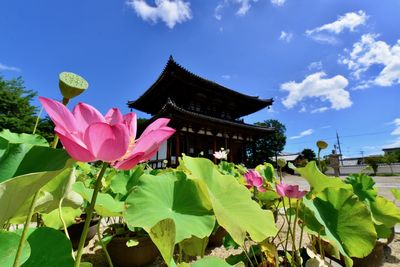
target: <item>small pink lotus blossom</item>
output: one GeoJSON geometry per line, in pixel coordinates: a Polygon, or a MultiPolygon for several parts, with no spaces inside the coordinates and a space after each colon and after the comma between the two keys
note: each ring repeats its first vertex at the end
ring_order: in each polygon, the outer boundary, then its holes
{"type": "Polygon", "coordinates": [[[216,159],[225,160],[227,160],[227,156],[228,152],[226,150],[222,150],[220,151],[216,151],[213,155],[216,159]]]}
{"type": "Polygon", "coordinates": [[[295,198],[299,199],[303,197],[303,196],[307,194],[307,191],[300,191],[298,185],[290,185],[283,183],[281,183],[276,185],[276,189],[278,194],[283,197],[285,196],[289,198],[295,198]]]}
{"type": "Polygon", "coordinates": [[[77,104],[71,113],[61,102],[39,96],[40,101],[50,117],[55,124],[55,131],[67,151],[74,160],[85,162],[102,161],[111,163],[112,166],[118,169],[130,169],[140,162],[148,160],[156,153],[162,143],[166,141],[175,131],[175,130],[167,126],[169,119],[159,118],[147,127],[140,137],[136,140],[136,131],[137,127],[136,114],[130,113],[124,115],[116,108],[110,109],[104,117],[96,108],[84,103],[77,104]]]}
{"type": "Polygon", "coordinates": [[[252,187],[256,187],[260,192],[264,192],[266,191],[265,188],[261,187],[263,186],[264,179],[263,178],[257,171],[253,170],[249,170],[245,173],[244,177],[246,181],[246,187],[250,188],[252,187]]]}

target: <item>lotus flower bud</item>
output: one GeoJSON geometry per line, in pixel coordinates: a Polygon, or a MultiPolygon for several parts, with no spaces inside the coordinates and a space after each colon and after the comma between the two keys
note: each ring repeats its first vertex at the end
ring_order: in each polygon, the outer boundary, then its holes
{"type": "Polygon", "coordinates": [[[66,101],[84,92],[88,87],[88,82],[82,77],[78,75],[71,72],[61,72],[59,75],[59,87],[62,94],[62,95],[66,101]]]}
{"type": "Polygon", "coordinates": [[[279,158],[277,161],[278,166],[282,168],[287,164],[286,160],[282,158],[279,158]]]}
{"type": "Polygon", "coordinates": [[[320,150],[325,149],[329,146],[328,145],[325,141],[321,140],[320,140],[316,142],[317,146],[320,150]]]}

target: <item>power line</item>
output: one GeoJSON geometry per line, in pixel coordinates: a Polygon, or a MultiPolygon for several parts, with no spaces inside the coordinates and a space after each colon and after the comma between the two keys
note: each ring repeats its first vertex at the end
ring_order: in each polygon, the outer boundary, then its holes
{"type": "MultiPolygon", "coordinates": [[[[392,130],[388,131],[383,131],[377,132],[363,133],[359,134],[347,135],[341,136],[341,139],[346,138],[358,137],[363,136],[367,136],[378,135],[388,133],[392,131],[392,130]]],[[[302,142],[290,143],[292,145],[303,144],[310,143],[314,143],[314,141],[306,141],[302,142]]],[[[334,137],[330,137],[332,138],[324,138],[324,140],[335,140],[338,138],[334,137]]]]}

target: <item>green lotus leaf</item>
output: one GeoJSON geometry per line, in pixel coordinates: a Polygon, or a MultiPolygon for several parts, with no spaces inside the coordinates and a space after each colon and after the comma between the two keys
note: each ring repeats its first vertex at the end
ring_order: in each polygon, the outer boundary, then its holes
{"type": "Polygon", "coordinates": [[[174,221],[168,218],[159,222],[154,226],[150,229],[148,231],[150,237],[159,250],[164,260],[169,267],[176,266],[175,261],[174,263],[173,256],[176,236],[175,225],[174,221]]]}
{"type": "Polygon", "coordinates": [[[133,169],[128,171],[121,171],[117,173],[113,178],[112,176],[110,187],[113,192],[120,195],[124,196],[130,192],[133,187],[137,185],[139,181],[139,177],[144,174],[143,167],[144,166],[138,165],[133,169]]]}
{"type": "MultiPolygon", "coordinates": [[[[54,171],[46,171],[35,173],[26,174],[12,178],[0,183],[0,225],[3,225],[5,221],[6,221],[17,215],[19,211],[32,196],[41,188],[64,171],[64,170],[70,168],[74,164],[73,160],[66,157],[62,161],[54,164],[61,169],[54,171]]],[[[54,169],[53,165],[48,169],[54,169]]],[[[52,164],[50,160],[48,164],[52,164]]]]}
{"type": "Polygon", "coordinates": [[[275,171],[273,166],[269,163],[263,163],[265,164],[261,164],[256,167],[255,170],[260,173],[263,177],[265,179],[269,182],[271,183],[275,183],[276,182],[275,171]]]}
{"type": "Polygon", "coordinates": [[[62,149],[47,148],[39,136],[26,134],[20,135],[5,131],[3,131],[0,137],[0,183],[14,177],[36,172],[40,172],[55,171],[63,168],[66,161],[70,158],[66,151],[62,149]],[[26,143],[22,143],[20,142],[26,141],[26,143]]]}
{"type": "Polygon", "coordinates": [[[345,183],[350,184],[352,185],[353,189],[353,191],[359,198],[362,201],[366,199],[373,201],[374,201],[377,196],[377,191],[374,187],[375,183],[373,179],[369,176],[363,173],[359,174],[353,174],[346,178],[345,183]]]}
{"type": "Polygon", "coordinates": [[[400,201],[400,190],[396,188],[392,188],[391,191],[393,195],[396,199],[398,201],[400,201]]]}
{"type": "MultiPolygon", "coordinates": [[[[124,211],[124,203],[120,201],[113,199],[111,195],[104,193],[98,193],[94,209],[95,209],[96,213],[103,217],[122,216],[122,212],[124,211]]],[[[72,187],[74,191],[81,195],[86,201],[90,202],[93,194],[93,189],[88,188],[81,182],[76,182],[72,187]]]]}
{"type": "Polygon", "coordinates": [[[46,139],[43,137],[39,135],[35,134],[17,133],[13,133],[7,129],[5,129],[0,132],[0,137],[1,137],[5,139],[10,143],[19,144],[28,144],[33,145],[44,146],[48,147],[49,145],[46,139]]]}
{"type": "Polygon", "coordinates": [[[237,244],[244,244],[244,240],[248,232],[253,240],[260,242],[270,236],[274,236],[277,232],[272,212],[261,209],[259,205],[251,199],[251,194],[247,188],[239,184],[235,177],[221,174],[215,166],[210,160],[202,158],[195,158],[184,156],[181,162],[181,168],[186,170],[189,174],[188,176],[192,179],[200,181],[204,183],[204,189],[207,193],[219,225],[225,228],[237,244]]]}
{"type": "MultiPolygon", "coordinates": [[[[20,237],[21,236],[16,233],[10,232],[0,230],[0,266],[5,267],[9,267],[13,266],[14,261],[19,243],[20,237]]],[[[23,246],[22,254],[20,259],[20,263],[24,263],[29,257],[31,252],[31,249],[29,244],[25,244],[24,248],[23,246]]]]}
{"type": "Polygon", "coordinates": [[[374,200],[376,201],[371,201],[369,202],[369,206],[371,211],[374,222],[379,225],[383,225],[389,228],[390,228],[396,225],[394,224],[400,223],[400,209],[392,202],[384,198],[384,197],[379,196],[374,200]]]}
{"type": "Polygon", "coordinates": [[[313,212],[318,224],[312,224],[305,220],[306,227],[315,232],[320,234],[321,238],[329,242],[338,248],[340,252],[346,259],[346,265],[352,265],[352,260],[348,257],[355,257],[362,258],[366,256],[371,252],[375,245],[377,236],[374,227],[369,210],[364,203],[359,201],[357,197],[349,190],[341,188],[335,188],[329,187],[324,190],[313,199],[308,199],[304,198],[304,205],[313,212]]]}
{"type": "Polygon", "coordinates": [[[202,238],[210,235],[216,222],[210,206],[199,187],[198,183],[192,180],[187,179],[183,173],[166,173],[157,176],[145,174],[140,177],[140,183],[138,187],[133,190],[126,200],[127,207],[125,218],[130,229],[134,229],[134,227],[142,227],[147,230],[152,228],[159,222],[168,218],[174,220],[176,233],[175,244],[183,240],[192,236],[196,236],[202,238]]]}
{"type": "MultiPolygon", "coordinates": [[[[42,214],[42,219],[45,226],[56,229],[62,229],[64,226],[60,218],[60,216],[59,209],[56,209],[47,214],[42,214]]],[[[75,209],[70,207],[62,207],[62,216],[65,222],[67,227],[77,222],[74,219],[80,216],[82,212],[80,208],[75,209]]]]}
{"type": "MultiPolygon", "coordinates": [[[[65,169],[40,189],[39,197],[36,201],[35,213],[36,212],[43,214],[47,214],[52,212],[58,208],[60,200],[63,198],[62,207],[68,207],[74,209],[79,208],[83,203],[83,198],[78,194],[72,190],[72,185],[75,181],[75,167],[71,167],[65,169]]],[[[28,212],[32,201],[32,197],[27,199],[23,205],[19,209],[14,216],[11,221],[13,223],[23,223],[28,212]]]]}
{"type": "Polygon", "coordinates": [[[209,256],[207,256],[195,262],[190,266],[195,267],[211,267],[209,266],[216,267],[229,267],[234,266],[239,267],[243,267],[245,266],[243,262],[238,263],[234,265],[231,265],[227,263],[227,262],[220,258],[209,256]]]}
{"type": "Polygon", "coordinates": [[[71,267],[74,265],[74,261],[72,257],[72,247],[71,243],[65,235],[61,231],[46,227],[36,228],[36,230],[30,234],[27,240],[31,247],[31,254],[29,258],[22,266],[23,267],[71,267]]]}
{"type": "Polygon", "coordinates": [[[317,166],[315,161],[310,161],[305,167],[297,168],[291,163],[288,164],[290,168],[291,168],[301,175],[305,179],[307,180],[311,187],[311,191],[314,193],[318,193],[323,191],[326,188],[330,187],[350,189],[352,188],[351,185],[344,183],[340,178],[327,176],[320,171],[317,166]]]}
{"type": "Polygon", "coordinates": [[[195,237],[191,237],[191,238],[183,240],[179,244],[186,256],[204,256],[205,250],[208,243],[208,237],[202,238],[195,237]]]}

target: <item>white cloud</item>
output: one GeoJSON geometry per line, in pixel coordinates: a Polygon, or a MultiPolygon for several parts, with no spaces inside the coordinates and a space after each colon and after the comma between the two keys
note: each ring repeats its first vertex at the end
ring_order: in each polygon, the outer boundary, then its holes
{"type": "Polygon", "coordinates": [[[387,148],[400,147],[400,118],[396,118],[389,124],[393,124],[395,127],[395,129],[391,132],[391,136],[392,135],[396,136],[396,139],[392,141],[393,142],[389,144],[383,147],[383,148],[387,148]]]}
{"type": "Polygon", "coordinates": [[[323,66],[322,62],[320,61],[315,61],[317,62],[313,62],[309,64],[307,68],[309,69],[307,70],[322,70],[323,66]]]}
{"type": "Polygon", "coordinates": [[[307,111],[306,107],[305,106],[301,106],[303,107],[298,111],[301,113],[303,113],[307,111]]]}
{"type": "Polygon", "coordinates": [[[145,21],[150,21],[156,23],[160,20],[164,22],[168,27],[172,29],[178,23],[182,23],[192,18],[192,13],[190,7],[190,3],[183,0],[155,0],[155,6],[151,6],[144,0],[128,0],[127,5],[134,9],[137,14],[145,21]]]}
{"type": "Polygon", "coordinates": [[[293,33],[289,33],[284,31],[281,31],[281,33],[279,39],[280,40],[287,43],[290,43],[293,37],[293,33]]]}
{"type": "Polygon", "coordinates": [[[241,16],[243,16],[247,14],[247,13],[250,9],[252,5],[252,3],[258,2],[258,0],[223,0],[218,4],[214,10],[214,16],[217,20],[221,20],[222,18],[222,13],[221,15],[222,9],[231,4],[240,6],[236,12],[236,15],[241,16]]]}
{"type": "Polygon", "coordinates": [[[0,63],[0,71],[10,71],[19,72],[21,71],[20,68],[16,67],[10,66],[0,63]]]}
{"type": "Polygon", "coordinates": [[[341,16],[335,21],[331,23],[325,24],[321,26],[311,30],[306,30],[306,35],[311,35],[319,32],[323,32],[323,31],[332,33],[337,34],[341,33],[343,30],[348,29],[351,31],[354,31],[356,27],[360,26],[365,24],[368,17],[364,11],[361,10],[356,13],[357,12],[351,12],[344,14],[346,15],[341,16]]]}
{"type": "Polygon", "coordinates": [[[315,34],[309,35],[310,38],[319,43],[324,43],[332,45],[337,45],[335,44],[339,43],[339,39],[336,37],[328,34],[322,33],[319,33],[315,34]]]}
{"type": "Polygon", "coordinates": [[[394,131],[392,131],[391,135],[400,135],[400,118],[397,118],[391,123],[395,125],[395,127],[396,127],[394,131]]]}
{"type": "Polygon", "coordinates": [[[327,125],[320,127],[320,129],[327,129],[333,127],[330,125],[327,125]]]}
{"type": "Polygon", "coordinates": [[[379,74],[371,80],[363,81],[355,89],[364,89],[370,87],[371,85],[386,86],[391,86],[395,83],[400,83],[400,39],[392,46],[383,41],[375,40],[380,36],[376,34],[363,34],[360,41],[355,43],[351,52],[346,50],[348,54],[347,56],[342,56],[339,62],[346,65],[356,79],[360,79],[361,75],[372,67],[377,65],[382,67],[379,74]]]}
{"type": "Polygon", "coordinates": [[[312,114],[317,113],[321,113],[326,111],[330,108],[326,107],[320,107],[322,108],[313,109],[311,112],[312,114]]]}
{"type": "Polygon", "coordinates": [[[288,91],[289,95],[282,101],[283,105],[287,108],[292,108],[299,102],[306,98],[317,98],[323,101],[329,101],[331,104],[330,108],[338,110],[350,107],[352,103],[349,92],[345,90],[348,84],[348,80],[344,77],[340,75],[330,78],[323,78],[327,75],[321,71],[309,75],[301,82],[297,83],[294,81],[286,82],[280,86],[281,90],[288,91]]]}
{"type": "Polygon", "coordinates": [[[275,6],[280,6],[278,7],[284,6],[284,5],[286,1],[287,0],[271,0],[271,3],[275,6]]]}
{"type": "Polygon", "coordinates": [[[231,79],[231,75],[227,74],[223,75],[221,77],[226,80],[230,80],[231,79]]]}
{"type": "Polygon", "coordinates": [[[308,129],[304,131],[303,131],[298,135],[290,137],[288,138],[291,139],[298,139],[303,137],[308,136],[312,134],[313,134],[314,130],[312,129],[308,129]]]}

